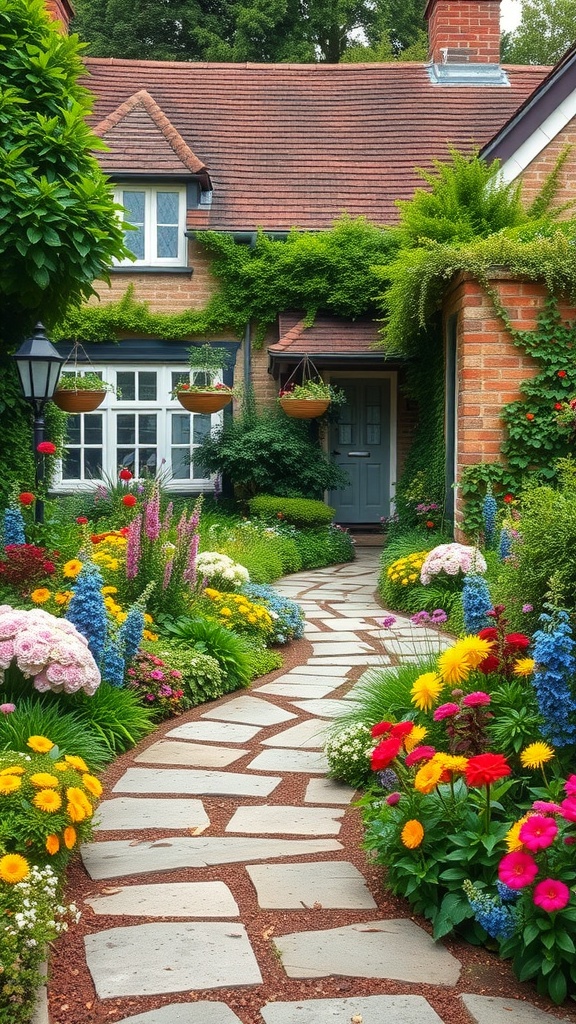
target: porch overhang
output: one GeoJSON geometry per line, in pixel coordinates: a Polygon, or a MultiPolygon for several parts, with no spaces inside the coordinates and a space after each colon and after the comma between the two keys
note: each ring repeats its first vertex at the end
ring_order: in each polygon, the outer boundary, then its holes
{"type": "Polygon", "coordinates": [[[300,313],[286,313],[279,316],[279,340],[268,346],[269,364],[268,371],[277,381],[294,367],[306,355],[318,369],[371,371],[398,367],[405,361],[398,357],[388,357],[382,349],[377,347],[380,341],[378,324],[371,320],[352,321],[334,317],[318,316],[309,327],[300,313]]]}

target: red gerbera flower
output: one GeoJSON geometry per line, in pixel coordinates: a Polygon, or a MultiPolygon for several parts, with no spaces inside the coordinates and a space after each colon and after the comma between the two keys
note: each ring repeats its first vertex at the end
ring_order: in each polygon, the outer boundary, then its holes
{"type": "Polygon", "coordinates": [[[383,721],[373,726],[371,730],[371,734],[373,738],[389,733],[393,723],[387,721],[383,721]]]}
{"type": "Polygon", "coordinates": [[[30,492],[22,492],[18,495],[18,499],[23,506],[28,506],[32,504],[35,500],[35,496],[30,492]]]}
{"type": "Polygon", "coordinates": [[[131,471],[125,468],[119,471],[119,478],[124,481],[128,481],[132,479],[133,475],[131,471]]]}
{"type": "Polygon", "coordinates": [[[395,738],[401,739],[401,740],[408,736],[412,731],[414,727],[414,723],[411,721],[402,721],[392,726],[390,731],[390,735],[395,738]]]}
{"type": "Polygon", "coordinates": [[[379,744],[372,753],[371,758],[371,766],[372,770],[377,771],[384,770],[399,753],[401,748],[401,740],[395,737],[390,737],[379,744]]]}
{"type": "Polygon", "coordinates": [[[490,785],[498,780],[511,774],[511,769],[506,759],[503,755],[495,753],[485,753],[470,758],[466,767],[465,773],[466,783],[470,786],[475,786],[490,785]]]}

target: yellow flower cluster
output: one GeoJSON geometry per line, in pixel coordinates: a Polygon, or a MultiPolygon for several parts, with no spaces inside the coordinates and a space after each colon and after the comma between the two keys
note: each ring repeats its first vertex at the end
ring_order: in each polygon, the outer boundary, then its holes
{"type": "Polygon", "coordinates": [[[420,570],[428,553],[427,550],[414,553],[398,559],[391,564],[387,570],[387,576],[392,582],[405,586],[418,582],[420,578],[420,570]]]}
{"type": "MultiPolygon", "coordinates": [[[[127,613],[119,603],[113,597],[119,592],[115,586],[104,586],[101,591],[104,596],[104,604],[109,615],[120,625],[127,619],[127,613]]],[[[143,639],[154,641],[158,639],[158,634],[145,627],[143,634],[143,639]]],[[[149,614],[145,612],[144,619],[146,626],[153,625],[153,617],[149,614]]]]}
{"type": "Polygon", "coordinates": [[[34,604],[43,605],[52,600],[57,607],[62,607],[68,604],[73,595],[73,591],[69,590],[52,592],[47,587],[37,588],[31,592],[30,599],[34,604]]]}
{"type": "Polygon", "coordinates": [[[248,631],[259,631],[266,633],[272,632],[273,622],[270,613],[264,606],[253,603],[248,598],[241,594],[221,592],[213,588],[205,588],[204,593],[215,605],[222,623],[230,628],[248,631]]]}
{"type": "Polygon", "coordinates": [[[428,761],[419,768],[414,779],[414,789],[423,794],[429,794],[442,782],[449,782],[454,773],[463,773],[467,765],[467,758],[459,756],[438,752],[428,761]]]}
{"type": "Polygon", "coordinates": [[[493,645],[492,641],[484,640],[475,635],[469,635],[460,640],[452,647],[444,651],[438,659],[438,672],[443,681],[448,684],[458,684],[464,681],[473,669],[477,667],[491,652],[493,645]]]}

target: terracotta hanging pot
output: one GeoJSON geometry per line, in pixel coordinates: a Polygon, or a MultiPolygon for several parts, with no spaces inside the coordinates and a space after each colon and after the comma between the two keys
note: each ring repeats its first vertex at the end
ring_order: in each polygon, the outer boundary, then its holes
{"type": "Polygon", "coordinates": [[[293,418],[304,419],[315,418],[323,415],[329,407],[330,403],[330,399],[308,399],[280,398],[280,404],[284,412],[289,416],[293,418]]]}
{"type": "Polygon", "coordinates": [[[208,414],[216,413],[229,404],[232,399],[232,394],[224,391],[206,392],[188,392],[184,391],[178,393],[177,397],[179,402],[187,411],[192,412],[208,414]]]}
{"type": "Polygon", "coordinates": [[[103,402],[107,392],[102,390],[73,390],[63,389],[61,390],[56,390],[53,396],[54,403],[62,410],[69,413],[83,413],[95,411],[103,402]]]}

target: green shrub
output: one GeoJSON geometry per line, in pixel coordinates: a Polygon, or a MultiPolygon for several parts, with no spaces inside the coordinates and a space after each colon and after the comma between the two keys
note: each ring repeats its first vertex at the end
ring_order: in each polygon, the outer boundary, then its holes
{"type": "Polygon", "coordinates": [[[251,680],[257,679],[283,666],[283,656],[277,650],[254,646],[249,651],[249,656],[251,671],[251,680]]]}
{"type": "Polygon", "coordinates": [[[329,526],[321,528],[302,530],[296,534],[295,539],[302,562],[302,569],[309,569],[318,568],[333,564],[340,564],[354,559],[354,542],[346,531],[337,526],[329,526]]]}
{"type": "Polygon", "coordinates": [[[303,566],[296,539],[272,531],[268,533],[254,530],[248,525],[230,538],[218,540],[217,549],[242,563],[248,571],[252,582],[259,583],[270,583],[284,575],[300,570],[303,566]]]}
{"type": "Polygon", "coordinates": [[[75,698],[75,716],[81,725],[81,729],[98,737],[102,743],[106,744],[109,760],[134,746],[145,736],[154,730],[155,726],[149,710],[143,706],[137,693],[125,688],[115,687],[103,681],[93,696],[89,697],[79,693],[75,698]]]}
{"type": "MultiPolygon", "coordinates": [[[[55,743],[63,754],[73,754],[81,757],[91,769],[96,770],[101,768],[113,758],[107,745],[93,730],[83,728],[78,714],[71,710],[66,710],[67,698],[52,694],[41,695],[19,698],[14,694],[15,712],[0,715],[0,749],[29,753],[27,742],[30,736],[39,735],[48,737],[55,743]]],[[[92,701],[94,697],[85,699],[92,701]]]]}
{"type": "Polygon", "coordinates": [[[312,527],[328,525],[334,518],[335,510],[321,501],[303,498],[282,498],[266,495],[259,495],[248,502],[251,514],[265,519],[284,520],[299,527],[312,527]]]}
{"type": "Polygon", "coordinates": [[[324,746],[324,752],[328,760],[330,776],[356,788],[365,786],[371,776],[370,753],[378,741],[372,738],[370,727],[358,722],[339,730],[328,738],[324,746]]]}
{"type": "Polygon", "coordinates": [[[209,655],[217,661],[222,672],[225,693],[248,685],[251,678],[249,644],[242,638],[214,621],[203,618],[194,618],[181,616],[175,620],[166,619],[161,622],[162,631],[169,637],[201,653],[209,655]]]}
{"type": "Polygon", "coordinates": [[[162,659],[171,669],[179,671],[182,676],[181,685],[193,706],[218,698],[223,695],[226,691],[219,662],[210,655],[184,646],[165,637],[161,637],[156,641],[144,641],[142,648],[162,659]]]}

